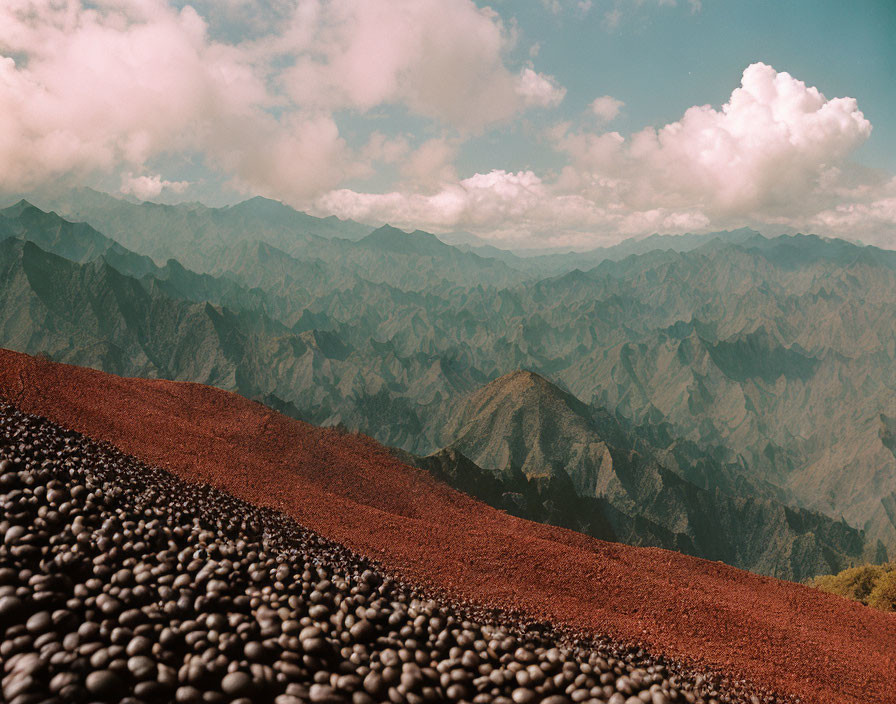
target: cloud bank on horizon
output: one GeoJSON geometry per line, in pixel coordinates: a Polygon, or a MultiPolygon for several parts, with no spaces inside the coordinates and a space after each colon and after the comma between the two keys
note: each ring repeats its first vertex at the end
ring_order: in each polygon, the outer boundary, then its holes
{"type": "MultiPolygon", "coordinates": [[[[896,242],[896,176],[854,163],[854,152],[872,135],[872,125],[852,97],[829,97],[795,77],[760,61],[748,65],[724,105],[693,105],[674,121],[624,132],[610,129],[631,97],[595,94],[583,97],[581,109],[565,107],[569,92],[561,77],[539,69],[539,43],[524,50],[515,18],[467,0],[283,0],[180,3],[163,0],[5,0],[0,15],[0,191],[14,194],[61,183],[73,185],[115,179],[121,192],[143,199],[192,199],[204,181],[219,179],[222,191],[275,198],[313,213],[436,231],[467,230],[502,244],[524,246],[588,246],[655,232],[701,231],[746,225],[807,230],[885,244],[896,242]],[[532,150],[549,154],[555,165],[514,170],[499,162],[474,173],[459,173],[458,153],[477,140],[497,140],[510,128],[526,129],[532,150]],[[193,180],[183,177],[184,154],[201,166],[193,180]]],[[[545,3],[545,12],[588,14],[593,3],[545,3]]],[[[618,25],[625,3],[615,2],[601,24],[618,25]]]]}

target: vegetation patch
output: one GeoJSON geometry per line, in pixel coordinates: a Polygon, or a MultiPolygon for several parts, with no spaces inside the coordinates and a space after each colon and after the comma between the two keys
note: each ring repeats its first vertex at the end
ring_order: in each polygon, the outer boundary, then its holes
{"type": "Polygon", "coordinates": [[[810,585],[820,590],[846,597],[883,611],[896,612],[896,561],[887,564],[879,565],[866,564],[841,571],[837,574],[818,576],[810,581],[810,585]]]}

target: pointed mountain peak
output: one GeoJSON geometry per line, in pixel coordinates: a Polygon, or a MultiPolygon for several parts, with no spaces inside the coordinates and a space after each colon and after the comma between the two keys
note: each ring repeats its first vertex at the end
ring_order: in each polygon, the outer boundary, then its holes
{"type": "Polygon", "coordinates": [[[344,342],[339,335],[334,332],[325,330],[312,329],[301,333],[298,337],[310,348],[319,351],[326,357],[340,360],[344,360],[350,355],[352,351],[351,347],[344,342]]]}
{"type": "Polygon", "coordinates": [[[409,233],[387,224],[375,230],[359,241],[359,244],[370,247],[403,253],[433,256],[441,255],[452,250],[450,246],[443,243],[433,234],[418,230],[409,233]]]}
{"type": "Polygon", "coordinates": [[[480,402],[495,402],[533,408],[540,406],[545,407],[564,407],[568,411],[587,419],[591,416],[586,406],[571,394],[539,374],[525,369],[519,369],[497,378],[474,393],[473,398],[480,402]]]}
{"type": "Polygon", "coordinates": [[[412,235],[387,223],[371,232],[364,240],[379,241],[403,241],[409,239],[412,235]]]}
{"type": "Polygon", "coordinates": [[[282,201],[265,197],[260,195],[259,194],[242,202],[257,205],[264,205],[274,207],[283,205],[282,201]]]}
{"type": "Polygon", "coordinates": [[[232,210],[252,210],[257,212],[265,210],[272,211],[288,210],[292,211],[293,209],[278,200],[271,199],[258,195],[229,207],[232,210]]]}
{"type": "Polygon", "coordinates": [[[565,472],[581,477],[581,485],[586,486],[588,472],[570,464],[570,458],[578,451],[578,459],[594,469],[602,466],[607,452],[587,406],[567,392],[535,372],[520,369],[500,377],[469,395],[445,425],[443,438],[450,447],[461,452],[480,467],[500,470],[518,469],[530,477],[546,477],[565,472]]]}
{"type": "Polygon", "coordinates": [[[559,283],[567,285],[572,285],[580,283],[594,283],[594,278],[589,273],[577,267],[552,279],[555,283],[559,283]]]}
{"type": "Polygon", "coordinates": [[[431,233],[417,229],[410,233],[410,236],[416,238],[434,242],[444,247],[448,247],[450,246],[441,241],[437,236],[431,233]]]}
{"type": "Polygon", "coordinates": [[[719,237],[727,241],[739,243],[746,242],[753,240],[765,240],[767,238],[759,232],[749,227],[743,227],[737,229],[720,232],[719,237]]]}
{"type": "Polygon", "coordinates": [[[298,220],[309,219],[315,219],[296,210],[282,202],[261,196],[256,196],[226,208],[222,211],[250,218],[258,218],[266,222],[287,226],[294,226],[298,220]]]}
{"type": "Polygon", "coordinates": [[[545,378],[535,372],[525,369],[518,369],[502,376],[491,382],[488,386],[502,387],[513,386],[541,386],[555,388],[559,391],[561,390],[545,378]]]}
{"type": "Polygon", "coordinates": [[[0,210],[0,214],[6,217],[11,218],[19,217],[26,212],[35,211],[42,213],[44,212],[25,199],[22,199],[15,204],[4,209],[0,210]]]}

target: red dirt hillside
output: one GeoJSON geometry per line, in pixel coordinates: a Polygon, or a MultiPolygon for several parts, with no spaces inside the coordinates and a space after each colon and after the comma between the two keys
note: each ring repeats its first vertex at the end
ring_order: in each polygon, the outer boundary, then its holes
{"type": "Polygon", "coordinates": [[[542,619],[643,644],[653,652],[700,663],[820,704],[896,704],[896,617],[792,583],[761,577],[730,567],[658,549],[642,549],[599,541],[573,532],[516,519],[442,485],[423,472],[402,464],[370,438],[321,429],[286,417],[236,395],[195,384],[123,378],[0,350],[0,393],[23,409],[118,447],[148,463],[165,466],[186,479],[206,481],[243,499],[280,509],[312,529],[346,545],[417,582],[489,605],[518,609],[542,619]]]}

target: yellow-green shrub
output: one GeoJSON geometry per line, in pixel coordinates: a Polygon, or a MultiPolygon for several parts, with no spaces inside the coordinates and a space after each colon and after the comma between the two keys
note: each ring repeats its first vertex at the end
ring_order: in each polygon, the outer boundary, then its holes
{"type": "Polygon", "coordinates": [[[886,572],[878,578],[874,587],[868,597],[867,602],[868,605],[885,611],[896,611],[896,568],[886,572]]]}
{"type": "Polygon", "coordinates": [[[811,585],[821,590],[866,603],[869,596],[878,580],[888,567],[884,565],[867,565],[849,568],[837,574],[820,576],[811,581],[811,585]]]}

